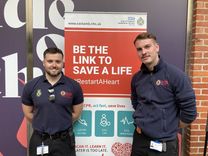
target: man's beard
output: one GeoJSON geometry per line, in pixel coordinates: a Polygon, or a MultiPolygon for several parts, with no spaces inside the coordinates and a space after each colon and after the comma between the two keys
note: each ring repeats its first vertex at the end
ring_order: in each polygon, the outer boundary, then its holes
{"type": "Polygon", "coordinates": [[[52,77],[56,77],[60,75],[61,71],[54,72],[46,71],[47,74],[52,77]]]}

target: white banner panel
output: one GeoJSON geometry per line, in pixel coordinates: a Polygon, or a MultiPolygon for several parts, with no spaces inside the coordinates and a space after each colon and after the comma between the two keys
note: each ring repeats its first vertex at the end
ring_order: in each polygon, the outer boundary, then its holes
{"type": "Polygon", "coordinates": [[[66,13],[65,16],[65,28],[105,28],[122,29],[120,28],[129,29],[146,29],[147,25],[146,18],[146,13],[108,13],[104,12],[88,13],[79,12],[76,12],[72,13],[66,13]]]}

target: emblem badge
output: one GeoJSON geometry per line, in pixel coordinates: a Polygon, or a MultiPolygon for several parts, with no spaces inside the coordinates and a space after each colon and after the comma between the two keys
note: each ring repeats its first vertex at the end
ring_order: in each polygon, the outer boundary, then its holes
{"type": "Polygon", "coordinates": [[[61,96],[65,96],[66,92],[65,91],[61,91],[60,95],[61,93],[61,96]]]}
{"type": "Polygon", "coordinates": [[[38,89],[36,92],[36,96],[39,97],[42,95],[41,89],[38,89]]]}
{"type": "Polygon", "coordinates": [[[157,79],[156,84],[158,87],[161,83],[161,81],[159,80],[158,81],[157,79]]]}

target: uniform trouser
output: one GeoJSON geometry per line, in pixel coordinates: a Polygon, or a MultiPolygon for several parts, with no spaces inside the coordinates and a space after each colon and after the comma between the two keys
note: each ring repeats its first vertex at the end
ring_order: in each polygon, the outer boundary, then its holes
{"type": "Polygon", "coordinates": [[[143,134],[141,133],[140,135],[136,130],[134,131],[133,140],[131,156],[178,156],[178,139],[176,138],[175,140],[167,141],[166,144],[166,152],[161,152],[154,150],[150,149],[150,143],[151,139],[143,134]]]}
{"type": "MultiPolygon", "coordinates": [[[[49,137],[45,138],[43,138],[40,134],[33,132],[33,133],[30,139],[29,148],[29,156],[37,156],[37,147],[40,147],[42,144],[43,142],[44,146],[48,146],[49,148],[48,154],[44,154],[44,156],[76,156],[75,149],[75,140],[74,135],[72,136],[67,135],[63,137],[60,137],[53,139],[49,137]],[[74,138],[71,138],[72,137],[74,138]]],[[[38,155],[41,156],[41,155],[42,154],[38,155]]]]}

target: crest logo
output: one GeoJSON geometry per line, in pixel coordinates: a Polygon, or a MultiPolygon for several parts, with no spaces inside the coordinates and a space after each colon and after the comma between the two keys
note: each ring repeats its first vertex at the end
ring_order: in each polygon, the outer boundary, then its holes
{"type": "Polygon", "coordinates": [[[137,19],[137,24],[141,26],[142,24],[143,26],[145,22],[143,18],[141,17],[137,19]]]}
{"type": "Polygon", "coordinates": [[[42,95],[41,89],[38,89],[36,92],[36,96],[39,97],[42,95]]]}

